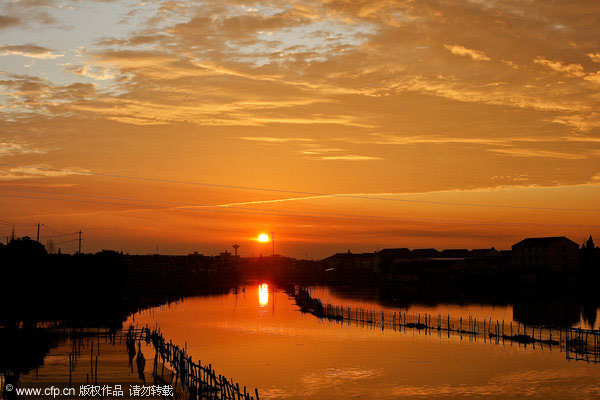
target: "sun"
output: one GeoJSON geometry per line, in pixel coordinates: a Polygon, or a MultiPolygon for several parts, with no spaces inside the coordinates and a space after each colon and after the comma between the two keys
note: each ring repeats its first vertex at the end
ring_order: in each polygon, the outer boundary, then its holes
{"type": "Polygon", "coordinates": [[[268,235],[263,233],[258,236],[258,241],[261,242],[267,242],[269,241],[269,237],[268,235]]]}

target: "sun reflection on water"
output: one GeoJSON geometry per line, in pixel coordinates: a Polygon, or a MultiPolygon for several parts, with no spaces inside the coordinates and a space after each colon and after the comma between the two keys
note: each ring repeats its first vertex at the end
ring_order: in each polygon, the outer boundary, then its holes
{"type": "Polygon", "coordinates": [[[258,292],[259,304],[262,308],[268,305],[269,298],[268,285],[269,284],[264,283],[258,286],[258,292]]]}

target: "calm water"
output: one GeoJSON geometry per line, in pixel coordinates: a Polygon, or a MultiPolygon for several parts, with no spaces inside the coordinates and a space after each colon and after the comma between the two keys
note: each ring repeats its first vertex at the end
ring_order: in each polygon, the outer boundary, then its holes
{"type": "MultiPolygon", "coordinates": [[[[518,399],[600,399],[600,365],[569,361],[557,348],[553,350],[478,342],[466,338],[419,334],[414,331],[399,332],[320,321],[312,315],[299,313],[294,301],[284,293],[273,289],[261,290],[260,285],[249,285],[243,292],[214,296],[188,298],[178,303],[152,309],[130,317],[128,323],[160,326],[166,337],[181,345],[187,344],[188,352],[193,358],[212,365],[217,371],[250,388],[258,387],[262,399],[420,399],[518,399]]],[[[512,306],[436,306],[427,310],[433,313],[476,315],[480,318],[487,317],[512,319],[512,306]]],[[[315,294],[328,301],[377,309],[382,307],[363,300],[343,298],[326,288],[314,288],[315,294]]]]}

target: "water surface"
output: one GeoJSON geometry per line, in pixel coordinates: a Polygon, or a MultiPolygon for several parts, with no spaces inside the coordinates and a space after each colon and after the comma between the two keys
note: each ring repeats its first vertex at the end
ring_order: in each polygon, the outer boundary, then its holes
{"type": "MultiPolygon", "coordinates": [[[[585,399],[600,398],[600,365],[568,361],[558,348],[534,348],[508,344],[502,345],[457,336],[429,335],[410,330],[401,332],[322,321],[311,315],[300,313],[293,299],[283,292],[259,285],[249,285],[242,290],[222,295],[188,298],[180,302],[152,309],[130,317],[129,324],[160,326],[166,338],[188,348],[188,352],[194,359],[213,366],[215,370],[251,388],[258,387],[262,399],[347,399],[351,398],[374,399],[511,399],[585,399]]],[[[436,306],[440,313],[486,314],[480,317],[512,318],[511,306],[436,306]]],[[[366,306],[381,307],[367,301],[338,296],[326,288],[316,288],[315,293],[329,300],[353,301],[366,306]]]]}

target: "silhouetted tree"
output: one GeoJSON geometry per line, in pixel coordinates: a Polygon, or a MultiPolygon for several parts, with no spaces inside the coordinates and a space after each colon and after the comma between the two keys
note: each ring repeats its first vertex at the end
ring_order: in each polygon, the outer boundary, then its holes
{"type": "Polygon", "coordinates": [[[24,236],[24,237],[11,240],[7,245],[2,248],[4,252],[6,252],[8,256],[13,257],[25,257],[23,258],[31,257],[47,255],[46,248],[42,244],[37,241],[31,239],[30,237],[24,236]]]}

